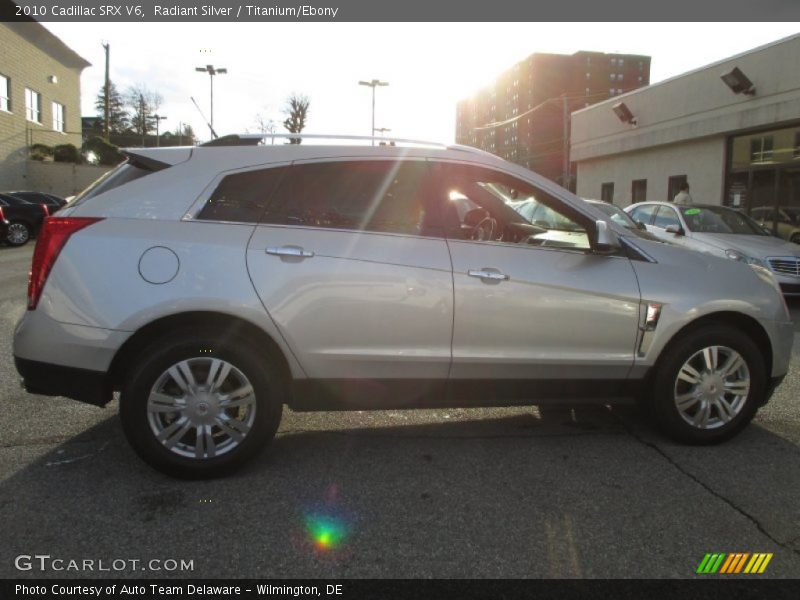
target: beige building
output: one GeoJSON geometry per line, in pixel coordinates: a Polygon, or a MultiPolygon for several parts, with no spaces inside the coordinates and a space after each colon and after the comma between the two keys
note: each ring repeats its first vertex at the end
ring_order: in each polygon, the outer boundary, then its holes
{"type": "Polygon", "coordinates": [[[90,64],[73,51],[44,27],[37,22],[21,23],[0,22],[0,190],[30,189],[26,161],[29,146],[38,143],[54,146],[69,143],[81,147],[80,89],[80,72],[90,64]]]}
{"type": "Polygon", "coordinates": [[[729,205],[748,211],[758,207],[800,207],[800,35],[796,35],[572,113],[571,159],[577,164],[577,194],[583,197],[603,199],[622,206],[641,200],[672,201],[683,181],[689,181],[693,202],[729,205]],[[721,78],[727,74],[730,85],[721,78]]]}

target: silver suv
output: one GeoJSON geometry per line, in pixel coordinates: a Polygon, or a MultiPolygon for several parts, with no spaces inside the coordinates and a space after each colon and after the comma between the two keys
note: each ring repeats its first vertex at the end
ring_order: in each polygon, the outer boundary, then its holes
{"type": "Polygon", "coordinates": [[[772,274],[763,268],[643,239],[570,193],[530,171],[471,148],[413,144],[374,147],[354,145],[259,145],[256,138],[235,135],[200,147],[131,150],[127,162],[94,184],[44,226],[35,248],[26,313],[15,331],[14,357],[27,391],[105,405],[118,390],[123,431],[138,454],[152,466],[179,477],[211,477],[240,465],[275,435],[284,403],[296,411],[526,405],[553,402],[642,402],[667,434],[688,443],[714,443],[731,437],[747,424],[787,372],[793,336],[789,313],[772,274]],[[529,198],[548,207],[548,218],[530,222],[511,207],[529,198]]]}

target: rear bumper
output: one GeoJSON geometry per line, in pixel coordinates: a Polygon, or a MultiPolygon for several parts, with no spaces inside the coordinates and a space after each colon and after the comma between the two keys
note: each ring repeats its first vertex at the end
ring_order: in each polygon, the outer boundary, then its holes
{"type": "Polygon", "coordinates": [[[51,396],[61,396],[98,406],[104,406],[111,400],[113,392],[107,373],[28,360],[14,356],[15,366],[22,379],[23,388],[30,393],[51,396]]]}

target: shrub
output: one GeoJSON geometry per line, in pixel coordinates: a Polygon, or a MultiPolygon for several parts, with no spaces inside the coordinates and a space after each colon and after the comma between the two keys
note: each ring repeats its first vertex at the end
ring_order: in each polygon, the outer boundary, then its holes
{"type": "Polygon", "coordinates": [[[113,166],[123,161],[124,157],[119,150],[117,146],[108,142],[100,137],[92,137],[83,144],[82,151],[85,155],[92,151],[97,158],[98,164],[109,166],[113,166]]]}
{"type": "Polygon", "coordinates": [[[38,143],[32,145],[29,150],[29,155],[30,159],[40,161],[44,161],[52,158],[54,153],[54,149],[50,146],[43,144],[38,143]]]}
{"type": "Polygon", "coordinates": [[[72,144],[62,144],[54,147],[53,154],[54,161],[59,162],[66,162],[78,164],[82,162],[82,157],[77,147],[72,144]]]}

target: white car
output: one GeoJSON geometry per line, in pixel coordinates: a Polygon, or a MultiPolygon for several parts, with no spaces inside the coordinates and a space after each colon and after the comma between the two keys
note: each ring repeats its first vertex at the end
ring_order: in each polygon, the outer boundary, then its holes
{"type": "Polygon", "coordinates": [[[644,223],[648,231],[663,240],[688,248],[766,268],[772,272],[785,296],[800,296],[800,249],[798,245],[770,235],[761,226],[748,216],[736,210],[718,205],[677,205],[666,202],[643,202],[628,206],[624,209],[636,221],[644,223]]]}

